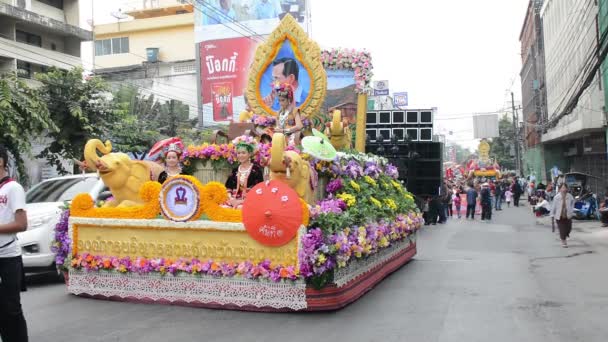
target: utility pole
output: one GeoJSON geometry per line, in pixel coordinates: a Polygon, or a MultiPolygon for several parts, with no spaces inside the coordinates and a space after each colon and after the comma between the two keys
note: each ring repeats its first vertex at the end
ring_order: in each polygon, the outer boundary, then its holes
{"type": "Polygon", "coordinates": [[[511,92],[512,106],[512,113],[513,123],[515,143],[515,153],[516,165],[516,169],[519,173],[520,176],[524,176],[521,172],[519,143],[519,139],[516,110],[515,107],[514,98],[514,94],[515,93],[511,92]]]}

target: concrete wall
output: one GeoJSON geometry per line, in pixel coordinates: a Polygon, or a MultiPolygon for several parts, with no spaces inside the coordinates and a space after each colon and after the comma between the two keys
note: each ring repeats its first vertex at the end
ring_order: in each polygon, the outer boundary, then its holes
{"type": "MultiPolygon", "coordinates": [[[[550,117],[561,112],[568,101],[572,96],[572,86],[578,82],[577,78],[583,73],[589,62],[589,58],[596,44],[596,25],[595,20],[598,10],[595,0],[582,0],[578,1],[564,0],[548,0],[543,7],[542,14],[545,49],[548,113],[550,117]]],[[[596,115],[595,111],[602,112],[604,101],[598,78],[586,93],[586,98],[578,105],[587,109],[578,108],[570,120],[581,120],[585,122],[584,128],[598,128],[602,125],[596,120],[588,119],[584,116],[596,115]]],[[[564,135],[568,132],[557,132],[557,135],[564,135]]]]}
{"type": "MultiPolygon", "coordinates": [[[[66,22],[64,14],[64,11],[60,9],[46,4],[36,0],[31,0],[31,7],[30,11],[53,19],[62,22],[66,22]]],[[[68,3],[68,0],[63,2],[68,3]]]]}
{"type": "Polygon", "coordinates": [[[595,131],[604,130],[605,120],[603,111],[604,103],[604,96],[603,92],[600,88],[600,79],[597,75],[588,89],[580,98],[577,106],[572,112],[561,119],[554,128],[548,130],[542,137],[542,142],[549,142],[558,140],[568,136],[571,137],[584,134],[586,132],[594,130],[595,131]]]}
{"type": "Polygon", "coordinates": [[[524,175],[530,175],[534,174],[537,180],[542,180],[546,185],[547,179],[547,174],[545,170],[545,163],[543,150],[542,145],[538,145],[527,149],[524,154],[524,175]]]}
{"type": "Polygon", "coordinates": [[[67,24],[76,26],[80,26],[80,11],[79,0],[64,0],[64,14],[67,24]]]}
{"type": "Polygon", "coordinates": [[[117,33],[109,35],[101,35],[94,38],[100,40],[118,37],[129,37],[129,53],[118,54],[99,56],[95,56],[95,63],[98,68],[108,68],[140,64],[146,60],[146,48],[159,48],[159,61],[164,62],[170,62],[195,59],[194,33],[192,26],[182,26],[170,28],[145,31],[117,33]]]}

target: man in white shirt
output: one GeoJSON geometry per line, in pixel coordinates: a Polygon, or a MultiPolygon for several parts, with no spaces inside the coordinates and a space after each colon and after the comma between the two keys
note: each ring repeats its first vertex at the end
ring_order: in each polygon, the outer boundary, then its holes
{"type": "Polygon", "coordinates": [[[8,176],[8,156],[7,149],[0,144],[0,336],[3,341],[28,341],[27,328],[20,301],[20,295],[23,285],[23,265],[21,255],[21,250],[17,242],[16,233],[27,230],[27,218],[25,208],[25,194],[22,186],[8,176]]]}

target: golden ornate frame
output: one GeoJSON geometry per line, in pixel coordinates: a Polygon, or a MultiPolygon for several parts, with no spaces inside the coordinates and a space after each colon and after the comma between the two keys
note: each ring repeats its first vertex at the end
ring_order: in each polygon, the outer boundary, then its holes
{"type": "Polygon", "coordinates": [[[308,98],[299,108],[302,115],[311,118],[318,114],[325,99],[327,87],[327,77],[321,61],[321,52],[317,43],[310,39],[294,18],[288,14],[282,20],[280,24],[270,35],[267,41],[258,46],[250,70],[246,95],[252,110],[255,114],[277,116],[277,113],[265,104],[259,91],[262,75],[275,58],[285,40],[289,40],[293,45],[296,57],[309,74],[311,83],[308,98]]]}

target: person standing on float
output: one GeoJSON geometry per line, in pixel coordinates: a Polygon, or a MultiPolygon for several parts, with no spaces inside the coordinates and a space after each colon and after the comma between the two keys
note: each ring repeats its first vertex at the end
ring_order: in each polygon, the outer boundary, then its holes
{"type": "Polygon", "coordinates": [[[8,153],[6,148],[0,144],[0,336],[2,341],[28,341],[27,325],[24,317],[20,300],[20,293],[25,287],[21,249],[17,241],[16,233],[25,231],[28,225],[26,212],[25,193],[22,186],[8,176],[8,153]]]}
{"type": "Polygon", "coordinates": [[[299,109],[296,108],[296,104],[294,100],[293,89],[289,84],[280,84],[275,88],[279,101],[280,107],[277,120],[277,125],[274,131],[276,133],[282,133],[287,137],[289,146],[295,146],[299,141],[298,137],[300,132],[303,128],[303,123],[301,118],[299,109]]]}

